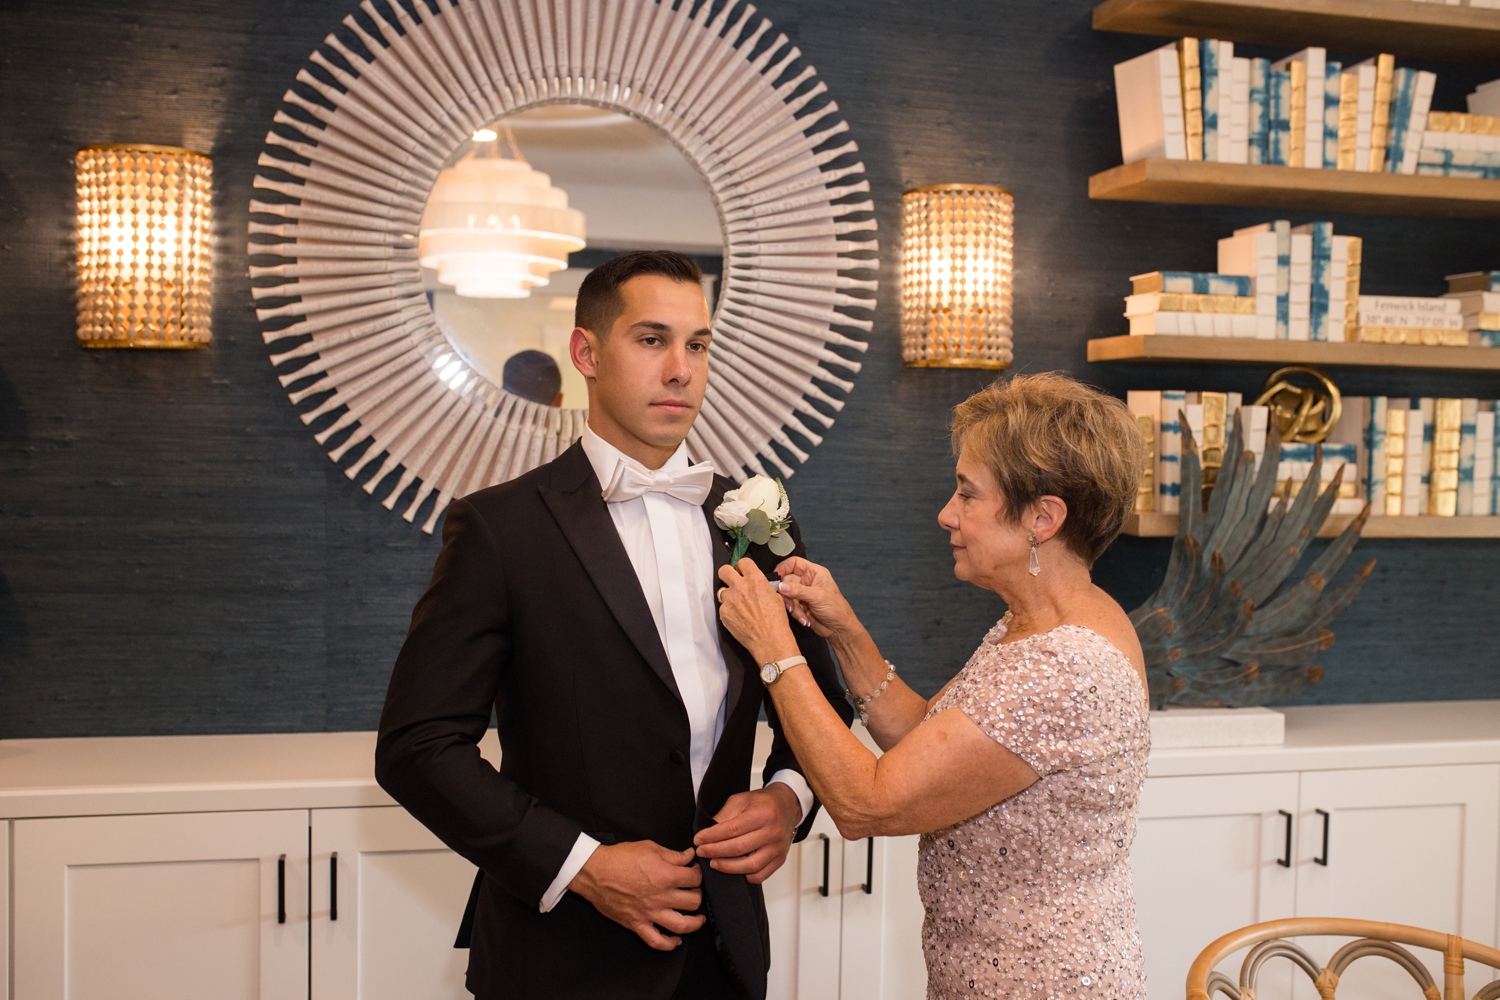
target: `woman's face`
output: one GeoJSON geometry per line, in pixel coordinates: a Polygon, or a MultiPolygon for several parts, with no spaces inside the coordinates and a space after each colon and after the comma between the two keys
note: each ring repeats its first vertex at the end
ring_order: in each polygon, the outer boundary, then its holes
{"type": "Polygon", "coordinates": [[[939,515],[939,524],[948,531],[955,562],[956,578],[995,591],[1007,565],[1017,565],[1027,558],[1028,544],[1025,523],[1010,523],[1004,519],[1002,497],[989,470],[964,451],[960,454],[956,468],[956,490],[939,515]]]}

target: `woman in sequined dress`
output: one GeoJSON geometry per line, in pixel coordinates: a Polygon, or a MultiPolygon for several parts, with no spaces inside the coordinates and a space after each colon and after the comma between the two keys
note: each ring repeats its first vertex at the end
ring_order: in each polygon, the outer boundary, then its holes
{"type": "Polygon", "coordinates": [[[805,666],[789,665],[768,685],[782,724],[814,790],[846,838],[921,833],[919,885],[926,912],[923,932],[930,997],[1144,998],[1145,986],[1128,863],[1149,748],[1148,706],[1142,652],[1124,610],[1090,581],[1090,565],[1117,535],[1136,495],[1146,451],[1125,405],[1059,374],[1014,377],[977,393],[956,409],[952,429],[957,487],[938,519],[950,538],[957,578],[997,593],[1010,608],[960,672],[929,702],[898,679],[824,568],[796,557],[780,565],[779,595],[749,559],[723,570],[722,621],[761,663],[771,664],[798,653],[786,619],[789,612],[831,640],[854,701],[884,755],[876,758],[841,724],[805,666]]]}

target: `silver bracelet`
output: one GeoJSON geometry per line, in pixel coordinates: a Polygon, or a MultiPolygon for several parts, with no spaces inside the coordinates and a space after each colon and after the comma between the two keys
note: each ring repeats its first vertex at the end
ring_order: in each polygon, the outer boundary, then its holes
{"type": "Polygon", "coordinates": [[[869,717],[867,706],[881,695],[887,688],[896,675],[894,665],[885,660],[888,670],[883,681],[873,693],[863,698],[855,695],[847,687],[845,693],[855,707],[860,719],[863,724],[868,725],[869,717]]]}

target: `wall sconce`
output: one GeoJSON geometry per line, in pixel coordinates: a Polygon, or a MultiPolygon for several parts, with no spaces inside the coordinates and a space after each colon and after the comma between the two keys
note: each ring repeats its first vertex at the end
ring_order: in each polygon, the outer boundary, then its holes
{"type": "Polygon", "coordinates": [[[947,184],[919,188],[903,194],[902,263],[902,350],[904,363],[910,367],[1005,369],[1012,361],[1011,315],[1012,311],[1013,198],[1009,191],[991,185],[947,184]]]}
{"type": "Polygon", "coordinates": [[[87,348],[205,348],[211,339],[211,160],[206,156],[180,148],[149,145],[101,145],[82,148],[76,156],[78,302],[78,338],[87,348]]]}

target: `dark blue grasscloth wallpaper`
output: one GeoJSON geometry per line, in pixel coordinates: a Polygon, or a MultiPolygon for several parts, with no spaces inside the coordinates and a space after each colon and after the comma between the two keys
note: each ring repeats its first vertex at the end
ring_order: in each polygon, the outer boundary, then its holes
{"type": "MultiPolygon", "coordinates": [[[[439,546],[351,484],[315,445],[275,381],[249,305],[244,232],[256,156],[281,95],[310,51],[357,4],[345,0],[0,0],[0,631],[0,737],[359,729],[374,727],[390,666],[439,546]],[[72,155],[80,145],[145,141],[210,151],[215,163],[215,343],[206,353],[92,353],[75,345],[71,299],[72,155]]],[[[775,0],[760,7],[800,46],[842,108],[868,166],[887,256],[877,326],[856,389],[826,442],[789,485],[814,556],[830,564],[889,656],[919,689],[931,693],[958,668],[1001,608],[996,597],[955,582],[935,516],[951,487],[945,428],[948,409],[988,379],[983,373],[904,371],[898,362],[894,244],[899,193],[916,185],[957,181],[1000,183],[1016,194],[1016,370],[1067,369],[1112,390],[1171,387],[1253,392],[1267,367],[1088,366],[1085,339],[1119,332],[1126,275],[1155,268],[1212,269],[1216,237],[1274,216],[1270,211],[1089,202],[1086,177],[1119,161],[1111,65],[1161,44],[1157,39],[1092,32],[1089,0],[946,0],[775,0]]],[[[1350,702],[1500,697],[1496,618],[1500,542],[1364,541],[1359,551],[1380,561],[1361,599],[1338,623],[1325,678],[1303,701],[1350,702]]],[[[1365,288],[1394,294],[1438,294],[1444,273],[1500,267],[1500,235],[1493,224],[1333,215],[1336,230],[1365,237],[1365,288]]],[[[1495,376],[1370,370],[1336,375],[1348,394],[1500,396],[1495,376]]],[[[1168,543],[1122,538],[1097,566],[1097,580],[1129,607],[1149,593],[1163,570],[1168,543]]],[[[1436,108],[1462,110],[1464,94],[1500,67],[1428,66],[1440,71],[1436,108]]]]}

